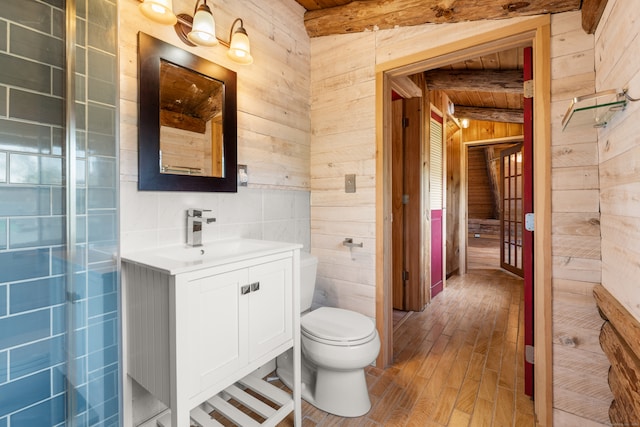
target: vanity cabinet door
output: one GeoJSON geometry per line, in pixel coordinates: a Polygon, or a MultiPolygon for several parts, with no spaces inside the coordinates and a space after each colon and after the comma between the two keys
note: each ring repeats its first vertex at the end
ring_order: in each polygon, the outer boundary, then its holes
{"type": "Polygon", "coordinates": [[[292,258],[287,258],[254,266],[249,269],[249,282],[252,289],[250,294],[248,315],[249,319],[249,360],[252,361],[292,339],[293,335],[292,326],[292,258]]]}
{"type": "Polygon", "coordinates": [[[190,280],[187,284],[188,288],[188,332],[188,358],[191,362],[189,367],[191,384],[189,388],[192,395],[215,384],[244,366],[248,363],[247,333],[248,309],[248,294],[241,294],[241,288],[248,283],[248,273],[247,268],[190,280]]]}

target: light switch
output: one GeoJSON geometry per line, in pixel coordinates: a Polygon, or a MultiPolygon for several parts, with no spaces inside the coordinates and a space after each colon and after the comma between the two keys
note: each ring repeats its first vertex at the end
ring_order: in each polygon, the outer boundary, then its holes
{"type": "Polygon", "coordinates": [[[345,177],[345,192],[348,193],[355,193],[356,191],[356,175],[354,174],[346,174],[345,177]]]}

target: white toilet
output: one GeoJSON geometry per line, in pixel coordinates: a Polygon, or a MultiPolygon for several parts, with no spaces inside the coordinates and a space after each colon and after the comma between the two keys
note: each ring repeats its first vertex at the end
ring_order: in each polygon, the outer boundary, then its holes
{"type": "MultiPolygon", "coordinates": [[[[373,362],[379,353],[380,341],[375,325],[368,317],[356,312],[337,308],[323,307],[307,312],[311,306],[315,286],[317,258],[307,253],[301,253],[301,292],[302,395],[303,399],[325,412],[344,417],[356,417],[366,414],[371,406],[365,377],[364,368],[373,362]]],[[[292,356],[290,351],[277,358],[277,374],[286,385],[291,387],[293,377],[292,356]]]]}

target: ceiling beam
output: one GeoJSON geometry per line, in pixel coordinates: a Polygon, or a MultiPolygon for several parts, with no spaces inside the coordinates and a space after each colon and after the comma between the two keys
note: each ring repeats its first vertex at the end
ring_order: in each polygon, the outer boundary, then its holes
{"type": "Polygon", "coordinates": [[[463,0],[450,1],[436,0],[356,0],[347,4],[316,10],[309,10],[304,14],[305,26],[310,37],[363,32],[393,28],[397,26],[410,26],[428,23],[447,23],[493,19],[500,19],[519,16],[523,16],[571,11],[580,10],[581,0],[531,0],[527,1],[463,0]]]}
{"type": "Polygon", "coordinates": [[[429,90],[442,90],[494,92],[519,94],[523,94],[523,74],[522,70],[455,70],[437,69],[425,72],[425,78],[427,86],[429,90]]]}
{"type": "Polygon", "coordinates": [[[582,7],[582,28],[589,34],[594,34],[608,1],[609,0],[583,0],[582,7]]]}
{"type": "Polygon", "coordinates": [[[460,119],[465,118],[475,120],[522,124],[524,121],[524,117],[523,110],[473,107],[462,106],[460,105],[455,105],[455,117],[460,119]]]}

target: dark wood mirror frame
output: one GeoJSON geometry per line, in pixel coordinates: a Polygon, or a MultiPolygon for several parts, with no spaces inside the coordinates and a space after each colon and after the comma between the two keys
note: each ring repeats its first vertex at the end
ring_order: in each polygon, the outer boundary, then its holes
{"type": "Polygon", "coordinates": [[[143,33],[138,32],[138,88],[139,92],[138,155],[138,190],[173,191],[237,192],[237,128],[236,73],[195,55],[143,33]],[[222,178],[214,177],[164,174],[160,172],[160,71],[162,59],[220,81],[224,83],[223,128],[224,173],[222,178]]]}

